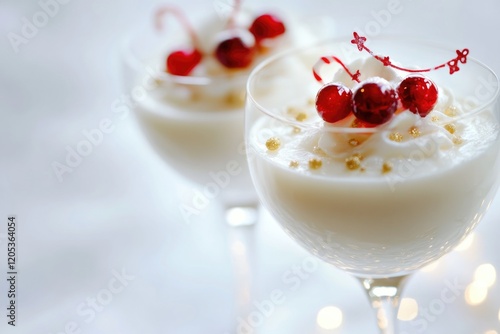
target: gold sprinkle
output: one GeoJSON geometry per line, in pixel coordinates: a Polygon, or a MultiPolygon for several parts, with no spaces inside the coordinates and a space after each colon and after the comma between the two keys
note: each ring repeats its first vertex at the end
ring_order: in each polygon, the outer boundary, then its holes
{"type": "Polygon", "coordinates": [[[360,144],[359,140],[358,140],[354,138],[353,138],[348,141],[349,145],[353,146],[354,147],[358,146],[360,144]]]}
{"type": "Polygon", "coordinates": [[[393,167],[392,163],[388,162],[384,162],[382,166],[382,173],[384,174],[388,173],[392,171],[393,167]]]}
{"type": "Polygon", "coordinates": [[[287,108],[287,113],[290,114],[294,114],[298,112],[298,109],[295,107],[290,106],[290,107],[287,108]]]}
{"type": "Polygon", "coordinates": [[[237,106],[241,105],[244,103],[245,97],[245,92],[243,91],[232,91],[227,94],[225,98],[228,105],[237,106]]]}
{"type": "Polygon", "coordinates": [[[190,95],[189,98],[193,101],[201,101],[203,99],[203,95],[200,91],[196,90],[192,90],[190,95]]]}
{"type": "Polygon", "coordinates": [[[453,136],[453,143],[457,145],[459,145],[463,143],[463,141],[462,137],[461,137],[457,135],[453,136]]]}
{"type": "Polygon", "coordinates": [[[361,123],[358,119],[354,119],[352,123],[351,122],[351,127],[353,128],[357,128],[361,127],[361,123]]]}
{"type": "Polygon", "coordinates": [[[292,132],[296,134],[301,132],[301,129],[298,127],[294,126],[292,132]]]}
{"type": "Polygon", "coordinates": [[[267,149],[271,151],[275,151],[279,149],[281,144],[281,142],[279,138],[275,137],[271,137],[266,141],[266,145],[267,149]]]}
{"type": "Polygon", "coordinates": [[[310,98],[307,100],[307,104],[311,106],[315,105],[315,100],[316,99],[310,98]]]}
{"type": "Polygon", "coordinates": [[[444,112],[446,115],[452,117],[457,116],[457,107],[455,106],[449,106],[444,112]]]}
{"type": "Polygon", "coordinates": [[[295,118],[297,121],[302,122],[307,119],[307,114],[306,114],[302,112],[300,112],[295,118]]]}
{"type": "Polygon", "coordinates": [[[361,167],[360,170],[360,172],[365,172],[366,170],[366,168],[365,167],[361,167]]]}
{"type": "Polygon", "coordinates": [[[354,155],[351,157],[346,158],[345,162],[346,166],[349,170],[355,170],[361,167],[361,160],[358,156],[354,155]]]}
{"type": "Polygon", "coordinates": [[[449,133],[454,134],[456,131],[456,127],[455,125],[450,123],[451,124],[448,124],[444,125],[444,127],[449,133]]]}
{"type": "Polygon", "coordinates": [[[434,116],[431,117],[431,121],[434,122],[438,122],[440,120],[439,117],[434,115],[434,116]]]}
{"type": "Polygon", "coordinates": [[[394,132],[389,135],[389,139],[392,141],[398,142],[402,142],[403,140],[403,136],[398,132],[394,132]]]}
{"type": "Polygon", "coordinates": [[[159,78],[154,78],[154,83],[156,87],[161,86],[163,84],[163,80],[159,78]]]}
{"type": "Polygon", "coordinates": [[[327,155],[325,151],[321,148],[317,146],[314,146],[313,150],[313,154],[314,153],[320,156],[326,157],[327,155]]]}
{"type": "Polygon", "coordinates": [[[322,160],[313,158],[314,159],[310,159],[308,163],[309,167],[309,168],[314,170],[318,169],[322,167],[322,160]]]}
{"type": "Polygon", "coordinates": [[[290,160],[289,167],[294,168],[298,168],[299,166],[299,162],[297,161],[293,161],[295,160],[291,161],[290,160]]]}
{"type": "Polygon", "coordinates": [[[415,138],[419,137],[421,134],[420,130],[415,126],[413,126],[408,130],[409,131],[407,132],[415,138]]]}
{"type": "Polygon", "coordinates": [[[356,153],[352,155],[354,156],[352,157],[356,157],[360,159],[358,160],[362,161],[364,158],[364,156],[359,153],[356,153]]]}

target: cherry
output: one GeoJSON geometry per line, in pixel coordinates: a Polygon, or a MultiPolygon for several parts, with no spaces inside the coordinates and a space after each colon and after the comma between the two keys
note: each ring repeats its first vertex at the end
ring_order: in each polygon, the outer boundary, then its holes
{"type": "Polygon", "coordinates": [[[378,77],[374,77],[363,82],[355,92],[353,98],[353,112],[356,117],[357,118],[365,122],[373,124],[381,124],[387,122],[392,116],[397,109],[398,101],[396,91],[387,80],[378,77]]]}
{"type": "Polygon", "coordinates": [[[222,41],[216,46],[215,55],[216,59],[225,67],[235,69],[248,67],[253,61],[255,50],[255,39],[248,31],[236,29],[225,31],[223,33],[224,38],[221,38],[222,41]]]}
{"type": "Polygon", "coordinates": [[[225,68],[234,69],[246,68],[253,62],[254,54],[256,50],[256,43],[254,37],[248,30],[237,28],[236,21],[236,16],[240,9],[241,5],[241,0],[234,0],[234,7],[227,24],[228,28],[227,30],[221,32],[217,38],[219,41],[214,52],[215,57],[225,68]]]}
{"type": "Polygon", "coordinates": [[[261,40],[270,38],[274,38],[283,34],[284,34],[286,29],[284,24],[277,16],[270,14],[264,14],[257,17],[250,26],[249,30],[255,38],[257,44],[259,44],[261,40]]]}
{"type": "Polygon", "coordinates": [[[353,110],[352,98],[353,94],[351,90],[342,84],[338,83],[329,83],[322,87],[317,94],[315,103],[318,114],[322,117],[325,122],[334,123],[347,117],[353,110]]]}
{"type": "Polygon", "coordinates": [[[163,20],[166,14],[170,14],[174,16],[189,35],[191,40],[192,48],[187,50],[178,50],[171,52],[167,57],[166,62],[166,71],[174,75],[185,76],[189,75],[192,70],[202,61],[203,54],[199,50],[197,46],[199,43],[197,35],[195,31],[183,13],[176,8],[169,6],[165,6],[158,9],[155,14],[155,25],[157,30],[161,31],[163,28],[163,20]]]}
{"type": "Polygon", "coordinates": [[[166,61],[166,68],[168,72],[174,75],[185,76],[189,75],[192,70],[201,62],[202,58],[202,53],[196,49],[191,50],[181,50],[175,51],[169,54],[166,61]]]}
{"type": "Polygon", "coordinates": [[[429,79],[419,75],[413,75],[405,78],[398,86],[398,94],[404,108],[409,110],[414,113],[424,117],[432,110],[437,101],[438,93],[436,85],[429,79]]]}

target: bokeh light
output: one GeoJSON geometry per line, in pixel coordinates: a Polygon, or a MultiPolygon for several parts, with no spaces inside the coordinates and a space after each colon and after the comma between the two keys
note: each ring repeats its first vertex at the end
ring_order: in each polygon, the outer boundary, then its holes
{"type": "Polygon", "coordinates": [[[317,322],[318,326],[322,328],[327,330],[336,329],[340,327],[343,321],[343,314],[341,310],[337,307],[333,306],[328,306],[321,309],[318,313],[317,318],[317,322]]]}
{"type": "Polygon", "coordinates": [[[470,284],[467,287],[465,291],[465,298],[466,302],[470,305],[478,305],[482,303],[487,298],[488,290],[486,286],[480,282],[475,281],[470,284]]]}
{"type": "Polygon", "coordinates": [[[472,245],[474,241],[475,237],[475,235],[476,234],[472,233],[462,241],[455,249],[456,250],[461,252],[464,251],[468,250],[472,245]]]}
{"type": "Polygon", "coordinates": [[[398,312],[398,319],[402,321],[410,321],[415,319],[418,315],[418,304],[416,300],[412,298],[403,298],[400,303],[400,306],[398,312]]]}
{"type": "Polygon", "coordinates": [[[492,287],[496,280],[496,270],[494,266],[491,264],[487,263],[481,265],[475,270],[474,275],[474,281],[485,285],[487,288],[492,287]]]}

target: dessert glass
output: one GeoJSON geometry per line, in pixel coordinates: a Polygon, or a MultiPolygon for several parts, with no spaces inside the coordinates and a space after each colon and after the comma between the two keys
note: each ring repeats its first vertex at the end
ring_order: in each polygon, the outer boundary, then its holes
{"type": "MultiPolygon", "coordinates": [[[[253,273],[255,269],[254,233],[252,228],[258,217],[258,200],[249,174],[244,141],[244,105],[245,87],[251,67],[238,70],[223,70],[210,52],[214,47],[214,36],[226,29],[227,19],[213,14],[201,13],[188,21],[197,22],[195,29],[204,50],[205,71],[196,68],[191,75],[184,76],[174,75],[165,72],[165,57],[179,45],[184,45],[189,36],[177,27],[156,31],[152,23],[138,29],[124,41],[122,48],[122,72],[127,92],[132,95],[131,104],[141,130],[155,150],[172,169],[186,180],[194,184],[194,190],[183,202],[181,210],[186,220],[203,212],[208,205],[215,204],[222,207],[227,224],[233,228],[228,229],[229,248],[233,262],[236,290],[236,312],[243,315],[250,309],[254,286],[253,273]]],[[[323,18],[309,24],[297,24],[292,15],[285,15],[286,34],[268,42],[255,59],[253,65],[276,51],[299,45],[314,38],[312,31],[331,31],[331,20],[323,18]]],[[[243,17],[255,14],[243,12],[243,17]]]]}
{"type": "MultiPolygon", "coordinates": [[[[250,306],[249,296],[254,288],[253,272],[255,271],[253,226],[257,219],[258,201],[250,177],[244,149],[244,103],[245,85],[250,70],[220,71],[213,75],[172,75],[165,71],[165,57],[181,42],[185,34],[176,29],[155,30],[152,22],[147,23],[125,39],[122,46],[122,74],[126,90],[132,97],[130,102],[138,125],[155,151],[170,168],[184,179],[185,194],[178,194],[182,202],[179,207],[186,223],[206,218],[210,207],[216,207],[217,214],[222,211],[225,216],[213,218],[226,222],[230,227],[227,231],[228,247],[232,262],[235,287],[235,312],[242,315],[250,306]]],[[[225,20],[213,14],[213,24],[205,35],[216,34],[225,20]]],[[[202,42],[208,42],[206,37],[202,42]]]]}
{"type": "MultiPolygon", "coordinates": [[[[153,23],[147,24],[128,37],[122,45],[122,71],[127,92],[131,93],[134,113],[143,132],[155,150],[175,172],[198,187],[187,206],[186,216],[190,216],[195,211],[202,211],[208,204],[215,203],[222,204],[228,225],[238,226],[251,225],[256,221],[257,197],[249,175],[244,142],[244,102],[246,81],[253,66],[276,52],[324,38],[324,32],[332,32],[333,22],[325,18],[315,18],[314,22],[301,23],[291,15],[284,15],[286,30],[283,36],[264,41],[250,66],[240,69],[224,69],[215,59],[211,53],[217,42],[217,35],[227,30],[228,18],[205,14],[195,15],[192,21],[197,23],[194,28],[199,42],[205,51],[204,70],[198,72],[196,67],[190,75],[182,76],[165,73],[165,57],[179,45],[185,45],[188,33],[179,32],[179,26],[167,27],[161,31],[155,30],[153,23]]],[[[241,9],[242,22],[255,16],[255,12],[241,9]]]]}
{"type": "MultiPolygon", "coordinates": [[[[358,278],[376,311],[380,333],[394,333],[396,329],[396,316],[401,289],[410,274],[448,253],[468,235],[480,221],[497,189],[500,139],[498,77],[487,67],[473,58],[468,58],[452,76],[446,68],[425,73],[439,88],[440,97],[433,111],[424,118],[406,111],[398,113],[388,123],[372,127],[353,127],[351,123],[340,125],[327,124],[316,114],[314,98],[321,86],[314,80],[311,69],[321,57],[336,55],[355,72],[360,60],[368,57],[349,42],[352,38],[346,37],[324,42],[312,47],[299,49],[268,59],[254,70],[247,83],[246,114],[246,142],[249,167],[260,200],[291,237],[312,254],[358,278]]],[[[392,37],[370,40],[372,46],[398,63],[432,67],[457,55],[456,51],[424,42],[392,37]]],[[[338,71],[344,71],[340,65],[326,68],[330,73],[322,76],[329,79],[338,71]]],[[[370,76],[384,73],[384,69],[373,72],[366,68],[360,71],[370,76]]]]}
{"type": "Polygon", "coordinates": [[[258,203],[253,186],[250,179],[244,151],[244,115],[242,111],[244,102],[244,88],[248,73],[242,72],[230,72],[211,77],[171,75],[163,71],[160,56],[165,37],[151,30],[147,33],[143,32],[126,41],[124,49],[124,68],[125,82],[129,83],[128,91],[139,90],[144,91],[134,98],[134,113],[144,134],[160,157],[181,176],[199,186],[198,199],[194,196],[192,203],[186,204],[196,210],[202,209],[212,201],[220,203],[228,210],[239,208],[251,215],[245,219],[229,222],[233,224],[253,222],[253,213],[258,203]]]}

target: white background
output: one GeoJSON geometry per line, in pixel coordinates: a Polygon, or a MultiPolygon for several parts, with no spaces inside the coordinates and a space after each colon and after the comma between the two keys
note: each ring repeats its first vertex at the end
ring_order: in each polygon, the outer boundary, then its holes
{"type": "MultiPolygon", "coordinates": [[[[120,39],[138,23],[150,19],[151,10],[161,2],[150,0],[125,0],[119,1],[73,0],[59,6],[55,15],[16,51],[9,42],[8,33],[21,34],[24,18],[31,22],[41,8],[37,1],[0,0],[0,269],[0,333],[122,333],[204,333],[215,334],[236,333],[237,316],[233,297],[239,286],[235,283],[228,246],[234,246],[234,234],[214,217],[218,209],[211,207],[188,225],[178,212],[183,200],[175,194],[186,187],[151,150],[136,127],[132,115],[121,118],[112,113],[112,106],[121,96],[118,46],[120,39]],[[6,224],[8,215],[17,215],[19,239],[17,328],[7,326],[6,245],[6,224]],[[54,160],[63,163],[69,150],[85,139],[83,132],[97,128],[103,119],[111,119],[113,129],[60,183],[52,167],[54,160]],[[121,285],[115,282],[118,271],[129,278],[121,285]],[[99,311],[92,315],[89,304],[95,298],[99,311]]],[[[358,283],[340,271],[317,262],[287,238],[266,214],[254,233],[255,261],[251,302],[268,301],[274,289],[286,294],[283,303],[274,306],[261,324],[254,329],[254,333],[375,333],[375,322],[358,283]],[[318,309],[332,304],[344,311],[343,325],[336,331],[322,331],[314,322],[318,309]],[[304,265],[310,270],[293,285],[285,278],[295,277],[292,269],[304,265]]],[[[350,1],[324,0],[283,2],[246,1],[252,7],[274,7],[300,11],[302,16],[329,15],[337,22],[333,34],[349,33],[353,30],[418,36],[458,48],[468,47],[473,55],[500,73],[500,3],[495,0],[450,0],[350,1]],[[397,13],[387,14],[389,8],[397,8],[397,13]]],[[[422,307],[434,310],[425,322],[428,327],[425,331],[414,322],[405,322],[402,327],[409,333],[500,333],[500,289],[497,284],[490,288],[488,298],[480,306],[466,306],[462,291],[452,303],[438,302],[450,282],[471,283],[474,268],[483,263],[492,263],[500,269],[499,245],[496,237],[499,233],[500,199],[497,198],[476,234],[471,249],[446,256],[432,272],[418,273],[409,283],[405,296],[415,298],[422,307]]],[[[214,1],[184,0],[181,7],[189,11],[214,12],[214,1]]]]}

